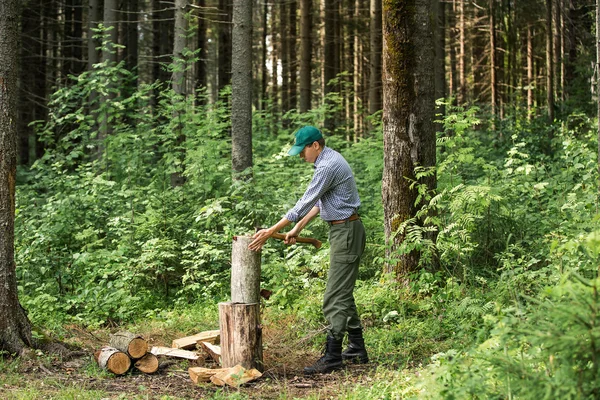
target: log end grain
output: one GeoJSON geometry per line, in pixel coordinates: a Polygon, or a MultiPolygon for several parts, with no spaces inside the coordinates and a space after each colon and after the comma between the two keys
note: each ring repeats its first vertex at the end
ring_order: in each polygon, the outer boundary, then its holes
{"type": "Polygon", "coordinates": [[[127,349],[129,354],[132,358],[141,358],[145,356],[148,351],[148,346],[147,341],[140,337],[138,337],[130,341],[127,349]]]}
{"type": "Polygon", "coordinates": [[[147,354],[135,362],[134,367],[142,372],[147,374],[151,374],[157,371],[159,367],[159,362],[157,357],[151,353],[147,353],[147,354]]]}

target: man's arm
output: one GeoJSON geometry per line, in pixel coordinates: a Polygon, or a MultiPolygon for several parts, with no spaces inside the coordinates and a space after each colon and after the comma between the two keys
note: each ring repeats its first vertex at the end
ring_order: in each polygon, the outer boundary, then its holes
{"type": "Polygon", "coordinates": [[[254,240],[249,244],[248,249],[255,251],[259,251],[267,240],[275,233],[279,231],[292,222],[285,217],[283,217],[280,221],[271,227],[266,229],[263,229],[255,233],[252,237],[254,240]]]}
{"type": "Polygon", "coordinates": [[[309,222],[317,216],[321,212],[318,206],[314,206],[305,217],[302,218],[286,235],[284,242],[287,244],[292,245],[296,243],[296,237],[298,237],[300,233],[309,222]]]}

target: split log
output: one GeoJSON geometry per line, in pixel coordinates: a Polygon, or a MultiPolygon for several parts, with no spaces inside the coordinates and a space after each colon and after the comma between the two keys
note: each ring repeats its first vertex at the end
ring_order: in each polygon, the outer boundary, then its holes
{"type": "Polygon", "coordinates": [[[179,348],[188,350],[191,349],[195,349],[198,342],[201,341],[208,342],[213,344],[218,342],[220,337],[220,330],[212,330],[210,331],[205,331],[198,334],[177,339],[173,340],[171,347],[175,348],[179,348]]]}
{"type": "Polygon", "coordinates": [[[240,236],[236,236],[233,241],[232,248],[231,289],[232,302],[237,303],[259,303],[260,299],[260,287],[261,265],[260,252],[249,250],[248,245],[254,240],[250,237],[240,236]]]}
{"type": "Polygon", "coordinates": [[[212,369],[200,367],[190,367],[188,370],[191,379],[194,383],[203,382],[209,382],[211,377],[214,375],[227,370],[222,368],[218,369],[212,369]]]}
{"type": "Polygon", "coordinates": [[[262,376],[261,372],[255,369],[245,369],[240,365],[236,365],[236,366],[214,375],[210,378],[211,382],[217,385],[222,386],[226,384],[233,387],[237,387],[243,384],[257,379],[262,376]]]}
{"type": "Polygon", "coordinates": [[[159,367],[159,361],[157,356],[148,352],[147,354],[140,359],[135,362],[134,367],[140,371],[147,374],[151,374],[157,371],[159,367]]]}
{"type": "Polygon", "coordinates": [[[95,354],[98,364],[102,369],[107,370],[117,375],[121,375],[127,372],[131,365],[131,360],[127,354],[115,348],[111,347],[105,346],[99,352],[95,354]]]}
{"type": "Polygon", "coordinates": [[[206,342],[199,341],[198,344],[212,359],[220,365],[221,363],[221,350],[220,346],[219,346],[206,342]]]}
{"type": "Polygon", "coordinates": [[[246,369],[250,369],[255,368],[262,372],[263,368],[262,339],[262,328],[260,324],[260,310],[259,303],[245,304],[228,302],[224,303],[219,303],[219,314],[221,337],[221,355],[222,365],[224,368],[233,367],[239,364],[246,369]]]}
{"type": "Polygon", "coordinates": [[[130,332],[122,331],[111,335],[110,340],[110,346],[115,348],[127,354],[134,359],[138,359],[144,356],[148,351],[148,345],[146,341],[139,335],[130,332]]]}
{"type": "Polygon", "coordinates": [[[150,351],[150,353],[160,357],[162,355],[170,357],[182,358],[192,360],[196,360],[200,358],[200,356],[198,353],[186,350],[172,348],[168,347],[158,346],[154,346],[150,351]]]}

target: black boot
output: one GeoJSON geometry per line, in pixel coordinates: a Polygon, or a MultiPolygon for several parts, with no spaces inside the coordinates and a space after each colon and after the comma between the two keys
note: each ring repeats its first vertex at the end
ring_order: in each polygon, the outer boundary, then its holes
{"type": "Polygon", "coordinates": [[[328,373],[342,368],[343,366],[341,351],[342,351],[342,339],[338,340],[333,337],[328,335],[325,350],[325,354],[312,366],[303,368],[306,375],[312,375],[318,373],[328,373]]]}
{"type": "Polygon", "coordinates": [[[343,360],[351,361],[355,363],[364,364],[369,363],[368,355],[366,350],[362,333],[362,328],[358,328],[354,329],[348,329],[348,347],[343,351],[342,356],[343,360]]]}

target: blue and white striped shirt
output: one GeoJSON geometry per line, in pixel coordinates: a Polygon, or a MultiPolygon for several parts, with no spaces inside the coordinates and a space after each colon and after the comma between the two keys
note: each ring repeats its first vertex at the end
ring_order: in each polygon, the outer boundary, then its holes
{"type": "Polygon", "coordinates": [[[320,208],[320,215],[323,220],[330,221],[347,219],[359,209],[360,201],[355,180],[351,168],[342,155],[330,148],[325,146],[314,163],[315,170],[312,180],[302,197],[290,211],[285,216],[289,221],[296,222],[306,215],[315,205],[320,208]]]}

